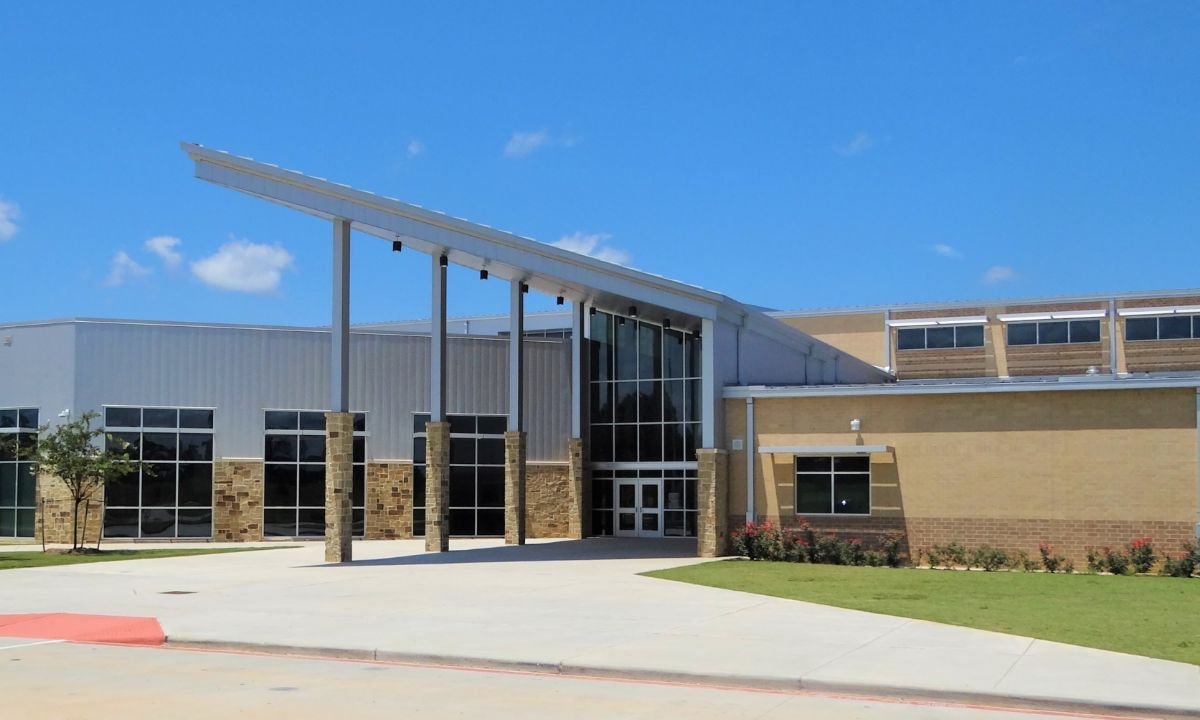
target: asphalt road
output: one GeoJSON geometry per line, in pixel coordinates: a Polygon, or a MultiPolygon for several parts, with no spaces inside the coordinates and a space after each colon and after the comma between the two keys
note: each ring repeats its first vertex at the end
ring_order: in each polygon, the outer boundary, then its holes
{"type": "Polygon", "coordinates": [[[123,720],[205,718],[290,718],[419,718],[427,719],[487,717],[491,720],[543,718],[601,719],[626,718],[675,718],[732,720],[738,718],[868,719],[993,720],[1020,718],[1095,718],[1103,716],[1059,712],[1039,714],[997,708],[794,693],[766,692],[655,683],[560,677],[535,674],[369,662],[151,648],[86,645],[0,637],[0,716],[17,720],[64,720],[119,717],[123,720]]]}

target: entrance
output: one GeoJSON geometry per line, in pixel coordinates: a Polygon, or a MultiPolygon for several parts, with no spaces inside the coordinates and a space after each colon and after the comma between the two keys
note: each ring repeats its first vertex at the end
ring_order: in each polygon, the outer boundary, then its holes
{"type": "Polygon", "coordinates": [[[622,479],[616,481],[615,534],[619,536],[638,537],[662,537],[662,481],[658,479],[622,479]]]}

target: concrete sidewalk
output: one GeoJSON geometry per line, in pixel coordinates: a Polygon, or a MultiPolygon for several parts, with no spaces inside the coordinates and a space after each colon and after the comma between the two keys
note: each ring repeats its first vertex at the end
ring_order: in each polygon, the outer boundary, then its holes
{"type": "Polygon", "coordinates": [[[425,555],[420,541],[356,542],[353,565],[323,566],[320,544],[260,552],[4,571],[0,576],[0,613],[65,611],[157,617],[171,642],[268,646],[384,658],[419,658],[489,665],[528,664],[553,672],[703,678],[708,682],[1004,700],[1012,698],[1049,703],[1200,713],[1200,667],[995,633],[640,577],[636,573],[695,562],[693,541],[594,539],[505,547],[493,541],[455,541],[448,555],[425,555]]]}

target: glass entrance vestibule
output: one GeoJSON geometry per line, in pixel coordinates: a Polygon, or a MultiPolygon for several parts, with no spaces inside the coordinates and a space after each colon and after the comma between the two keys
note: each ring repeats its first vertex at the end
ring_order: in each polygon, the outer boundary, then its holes
{"type": "Polygon", "coordinates": [[[592,490],[592,534],[645,537],[696,536],[696,452],[701,440],[701,334],[624,316],[593,311],[588,325],[588,411],[592,490]]]}

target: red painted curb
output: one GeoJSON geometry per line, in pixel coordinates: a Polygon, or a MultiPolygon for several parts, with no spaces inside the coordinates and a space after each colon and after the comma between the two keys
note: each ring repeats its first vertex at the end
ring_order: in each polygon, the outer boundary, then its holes
{"type": "Polygon", "coordinates": [[[0,614],[0,636],[11,637],[144,646],[157,646],[165,643],[165,635],[157,619],[148,617],[135,617],[65,613],[38,613],[32,614],[0,614]]]}

